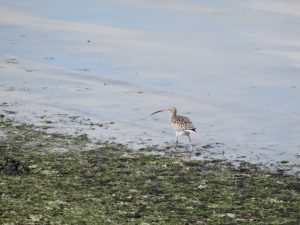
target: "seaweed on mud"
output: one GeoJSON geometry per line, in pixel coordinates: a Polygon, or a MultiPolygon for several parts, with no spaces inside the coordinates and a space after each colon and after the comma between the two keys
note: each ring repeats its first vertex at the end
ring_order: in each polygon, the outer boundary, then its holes
{"type": "Polygon", "coordinates": [[[0,172],[1,176],[0,189],[1,196],[0,203],[0,224],[145,224],[209,224],[213,225],[234,224],[300,224],[300,195],[299,188],[300,178],[294,175],[280,174],[268,171],[246,162],[242,163],[237,167],[228,162],[220,160],[186,160],[175,154],[162,156],[147,154],[139,154],[123,145],[100,142],[91,149],[85,148],[85,143],[90,142],[88,136],[84,134],[75,136],[52,134],[36,130],[31,126],[21,125],[2,119],[0,123],[0,129],[5,131],[6,138],[0,140],[0,172]],[[69,151],[58,152],[52,149],[65,148],[69,151]]]}

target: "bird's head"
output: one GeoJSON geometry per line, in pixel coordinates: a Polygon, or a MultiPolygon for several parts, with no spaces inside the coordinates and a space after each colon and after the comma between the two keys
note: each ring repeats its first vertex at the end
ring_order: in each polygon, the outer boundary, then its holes
{"type": "Polygon", "coordinates": [[[168,111],[172,114],[176,114],[177,111],[175,107],[168,107],[170,108],[163,109],[155,112],[150,115],[154,115],[154,114],[166,111],[168,111]]]}

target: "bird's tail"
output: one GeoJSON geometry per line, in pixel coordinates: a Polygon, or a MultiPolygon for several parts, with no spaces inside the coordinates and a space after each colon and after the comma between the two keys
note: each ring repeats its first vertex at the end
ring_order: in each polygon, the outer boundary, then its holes
{"type": "Polygon", "coordinates": [[[191,133],[196,133],[196,128],[194,128],[186,130],[189,131],[191,133]]]}

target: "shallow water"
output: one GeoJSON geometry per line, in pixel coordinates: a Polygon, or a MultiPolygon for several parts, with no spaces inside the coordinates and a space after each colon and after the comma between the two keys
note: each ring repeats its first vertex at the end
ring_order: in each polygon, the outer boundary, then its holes
{"type": "MultiPolygon", "coordinates": [[[[191,138],[197,147],[215,143],[222,143],[222,147],[214,149],[218,155],[231,158],[246,157],[254,161],[269,161],[274,162],[285,160],[299,164],[300,140],[300,72],[300,32],[298,28],[300,24],[300,4],[296,1],[287,1],[283,3],[271,1],[225,1],[221,3],[213,1],[150,1],[95,1],[7,1],[3,0],[0,8],[1,90],[2,101],[25,102],[33,107],[17,109],[36,112],[40,105],[52,107],[64,111],[69,111],[99,120],[107,120],[116,122],[115,128],[109,134],[117,137],[120,141],[164,144],[164,142],[174,143],[174,135],[168,124],[168,114],[158,114],[153,118],[148,115],[154,111],[170,106],[176,106],[181,114],[189,116],[200,132],[191,138]],[[22,95],[22,89],[29,89],[27,97],[22,95]],[[8,61],[12,58],[18,58],[17,65],[8,61]],[[10,87],[15,87],[15,92],[8,91],[10,87]]],[[[94,136],[101,136],[95,131],[94,136]]]]}

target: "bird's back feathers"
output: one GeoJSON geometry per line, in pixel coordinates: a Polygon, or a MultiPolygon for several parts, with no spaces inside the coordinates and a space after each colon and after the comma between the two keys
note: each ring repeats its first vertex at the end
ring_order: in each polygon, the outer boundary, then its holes
{"type": "Polygon", "coordinates": [[[175,116],[177,117],[173,117],[170,122],[171,122],[173,129],[177,132],[181,132],[185,131],[196,132],[196,128],[193,125],[190,119],[184,116],[175,116]]]}

